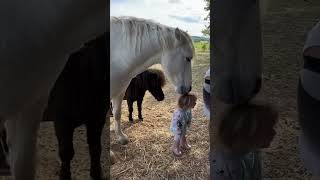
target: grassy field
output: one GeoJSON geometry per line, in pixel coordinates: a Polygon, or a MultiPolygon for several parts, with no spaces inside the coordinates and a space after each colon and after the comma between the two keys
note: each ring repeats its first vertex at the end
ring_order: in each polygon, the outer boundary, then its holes
{"type": "Polygon", "coordinates": [[[210,51],[210,43],[207,41],[196,41],[198,42],[194,42],[194,46],[197,52],[206,52],[210,51]]]}

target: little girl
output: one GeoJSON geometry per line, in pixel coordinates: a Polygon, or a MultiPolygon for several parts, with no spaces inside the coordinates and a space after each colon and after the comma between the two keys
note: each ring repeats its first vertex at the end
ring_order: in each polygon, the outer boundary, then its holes
{"type": "Polygon", "coordinates": [[[195,107],[197,98],[195,95],[191,94],[187,94],[179,97],[178,104],[178,108],[174,111],[171,126],[171,131],[174,135],[174,142],[172,147],[172,151],[176,156],[180,156],[182,155],[181,151],[182,149],[186,149],[187,150],[191,148],[187,141],[186,136],[187,127],[190,127],[192,116],[191,109],[195,107]]]}
{"type": "Polygon", "coordinates": [[[222,118],[218,118],[217,133],[217,140],[218,142],[213,155],[213,166],[212,171],[213,179],[218,180],[261,180],[261,164],[260,149],[268,148],[275,134],[274,127],[278,118],[278,112],[270,106],[266,105],[249,103],[244,105],[236,106],[232,107],[222,114],[222,118]]]}

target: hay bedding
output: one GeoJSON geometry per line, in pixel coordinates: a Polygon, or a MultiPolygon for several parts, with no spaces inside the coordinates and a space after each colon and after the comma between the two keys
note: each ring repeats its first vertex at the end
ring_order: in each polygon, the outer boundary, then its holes
{"type": "MultiPolygon", "coordinates": [[[[208,179],[209,166],[208,159],[208,149],[209,145],[208,134],[208,120],[203,116],[202,109],[202,94],[198,92],[198,101],[193,113],[193,121],[190,129],[188,132],[188,138],[192,146],[191,151],[187,152],[180,158],[174,157],[170,149],[172,141],[172,137],[169,130],[171,121],[172,114],[176,106],[176,101],[177,97],[174,92],[172,86],[168,85],[164,87],[165,101],[157,102],[148,92],[143,103],[143,112],[144,122],[138,122],[137,117],[137,109],[134,110],[134,125],[130,126],[127,117],[127,105],[123,102],[123,121],[124,132],[129,136],[130,140],[129,144],[125,146],[118,145],[113,139],[111,142],[111,146],[117,156],[119,161],[111,168],[112,179],[126,180],[127,179],[203,179],[208,179]]],[[[114,132],[110,138],[114,139],[114,132]]]]}

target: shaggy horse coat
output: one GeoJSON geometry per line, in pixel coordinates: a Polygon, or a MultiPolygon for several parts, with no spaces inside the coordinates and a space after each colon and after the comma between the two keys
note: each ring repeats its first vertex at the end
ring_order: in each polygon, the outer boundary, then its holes
{"type": "Polygon", "coordinates": [[[60,75],[53,88],[51,91],[47,108],[44,114],[44,121],[54,121],[55,132],[58,140],[59,148],[59,155],[62,162],[60,172],[60,179],[71,179],[70,163],[74,155],[73,140],[73,133],[75,128],[85,123],[87,130],[87,140],[89,147],[91,162],[90,176],[94,179],[101,179],[102,173],[100,162],[101,148],[101,136],[103,127],[104,127],[106,115],[109,108],[107,87],[108,77],[106,46],[106,35],[103,35],[94,40],[93,40],[86,44],[77,52],[71,55],[63,71],[60,75]]]}

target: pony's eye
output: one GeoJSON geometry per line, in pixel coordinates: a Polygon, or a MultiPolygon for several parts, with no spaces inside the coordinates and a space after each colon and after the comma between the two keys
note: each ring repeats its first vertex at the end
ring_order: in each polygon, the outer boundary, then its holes
{"type": "Polygon", "coordinates": [[[189,63],[190,62],[192,58],[186,57],[186,59],[189,63]]]}

